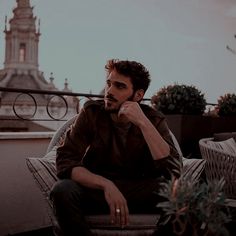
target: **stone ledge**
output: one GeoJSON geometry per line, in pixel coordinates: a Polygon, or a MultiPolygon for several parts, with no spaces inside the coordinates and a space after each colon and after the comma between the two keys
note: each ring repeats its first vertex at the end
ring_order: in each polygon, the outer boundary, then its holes
{"type": "Polygon", "coordinates": [[[51,131],[49,132],[0,132],[0,140],[19,139],[37,139],[48,138],[52,138],[55,132],[51,132],[51,131]]]}

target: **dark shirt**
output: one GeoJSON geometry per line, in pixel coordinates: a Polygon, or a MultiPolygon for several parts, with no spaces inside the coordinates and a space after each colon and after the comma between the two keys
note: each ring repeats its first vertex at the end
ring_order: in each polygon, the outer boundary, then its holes
{"type": "Polygon", "coordinates": [[[105,110],[103,101],[99,100],[95,101],[90,101],[86,103],[73,124],[66,134],[64,142],[57,150],[57,157],[56,161],[57,169],[57,174],[59,178],[70,178],[72,168],[78,166],[83,166],[92,172],[103,176],[112,180],[117,179],[133,179],[154,178],[162,176],[169,178],[172,174],[179,177],[181,163],[180,158],[174,146],[167,124],[163,115],[146,105],[140,104],[141,109],[163,137],[170,147],[170,156],[164,158],[159,160],[153,160],[151,153],[141,131],[138,127],[131,123],[124,125],[115,123],[112,120],[109,112],[105,110]],[[179,161],[178,165],[172,163],[173,158],[179,161]]]}

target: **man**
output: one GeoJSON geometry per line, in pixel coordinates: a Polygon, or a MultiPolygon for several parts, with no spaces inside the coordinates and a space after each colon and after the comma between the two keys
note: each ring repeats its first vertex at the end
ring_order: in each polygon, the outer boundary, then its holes
{"type": "Polygon", "coordinates": [[[174,158],[180,160],[169,133],[169,129],[163,116],[148,106],[140,103],[150,83],[150,75],[146,68],[140,63],[132,61],[109,60],[105,67],[107,74],[104,99],[100,100],[87,102],[82,109],[73,125],[68,132],[64,141],[57,151],[57,170],[58,176],[61,180],[57,182],[51,193],[57,219],[64,235],[90,235],[89,228],[84,218],[84,214],[91,212],[98,213],[110,213],[111,223],[125,227],[129,222],[129,213],[138,212],[149,212],[157,210],[155,206],[159,200],[156,193],[160,188],[160,183],[166,178],[173,176],[179,177],[179,168],[170,161],[174,158]]]}

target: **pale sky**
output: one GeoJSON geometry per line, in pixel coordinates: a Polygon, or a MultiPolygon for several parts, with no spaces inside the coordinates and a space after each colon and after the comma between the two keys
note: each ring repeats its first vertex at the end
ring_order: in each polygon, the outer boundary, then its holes
{"type": "MultiPolygon", "coordinates": [[[[69,79],[69,87],[74,92],[91,93],[100,93],[104,85],[105,77],[104,65],[108,59],[113,58],[135,60],[144,64],[150,72],[152,81],[145,97],[151,97],[158,90],[164,86],[175,83],[193,85],[202,91],[208,103],[216,103],[218,98],[225,93],[236,93],[236,55],[225,48],[227,44],[236,52],[236,40],[234,36],[236,32],[236,0],[67,0],[31,0],[31,4],[34,8],[34,15],[41,20],[41,34],[39,46],[39,69],[44,72],[46,79],[48,79],[52,71],[54,75],[54,82],[59,89],[63,89],[65,77],[69,79]]],[[[0,40],[0,68],[3,68],[5,48],[4,29],[4,17],[12,18],[12,10],[16,5],[16,0],[0,0],[0,25],[1,29],[0,40]]]]}

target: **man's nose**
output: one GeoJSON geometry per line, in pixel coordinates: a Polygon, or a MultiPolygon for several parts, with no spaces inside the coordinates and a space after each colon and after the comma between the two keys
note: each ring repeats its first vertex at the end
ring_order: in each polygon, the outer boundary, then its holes
{"type": "Polygon", "coordinates": [[[111,84],[111,86],[107,88],[107,93],[113,95],[114,89],[114,88],[111,84]]]}

